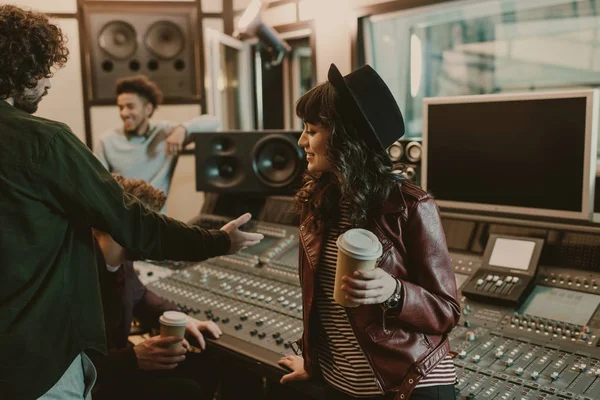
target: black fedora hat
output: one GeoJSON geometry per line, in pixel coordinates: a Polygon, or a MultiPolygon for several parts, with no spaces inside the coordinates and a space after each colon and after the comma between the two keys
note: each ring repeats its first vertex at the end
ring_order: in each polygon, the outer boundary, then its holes
{"type": "Polygon", "coordinates": [[[342,116],[356,125],[358,134],[371,148],[384,150],[404,135],[405,131],[403,116],[390,90],[383,80],[371,66],[367,65],[361,67],[347,75],[343,77],[335,64],[331,64],[328,73],[328,79],[335,89],[342,106],[342,116]]]}

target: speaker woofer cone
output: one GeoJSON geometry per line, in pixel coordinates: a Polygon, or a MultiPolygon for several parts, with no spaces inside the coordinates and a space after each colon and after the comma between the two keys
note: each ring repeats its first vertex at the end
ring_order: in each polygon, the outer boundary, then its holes
{"type": "Polygon", "coordinates": [[[145,44],[149,51],[157,57],[164,60],[170,60],[178,56],[184,50],[185,41],[183,33],[177,25],[169,21],[158,21],[151,25],[145,36],[145,44]]]}
{"type": "Polygon", "coordinates": [[[112,21],[103,26],[98,36],[98,44],[101,49],[111,57],[116,59],[123,60],[131,57],[137,52],[137,47],[136,32],[132,25],[123,21],[112,21]]]}
{"type": "Polygon", "coordinates": [[[266,185],[272,187],[283,187],[290,184],[297,177],[300,167],[300,160],[302,156],[300,150],[294,142],[288,138],[277,135],[271,135],[263,138],[256,143],[252,153],[252,165],[257,177],[266,185]]]}
{"type": "Polygon", "coordinates": [[[228,188],[233,187],[243,180],[244,174],[239,165],[238,158],[231,156],[213,156],[208,158],[205,164],[204,171],[207,180],[212,184],[220,188],[228,188]]]}

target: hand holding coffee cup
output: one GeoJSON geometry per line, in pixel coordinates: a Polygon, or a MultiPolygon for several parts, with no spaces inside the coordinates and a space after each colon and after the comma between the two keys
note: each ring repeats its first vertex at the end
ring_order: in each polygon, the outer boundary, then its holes
{"type": "MultiPolygon", "coordinates": [[[[184,338],[188,318],[186,314],[176,311],[167,311],[159,318],[160,326],[160,337],[177,337],[184,338]]],[[[174,348],[176,347],[179,348],[183,346],[182,341],[170,345],[174,348]]]]}
{"type": "Polygon", "coordinates": [[[382,255],[382,247],[376,235],[369,231],[364,229],[356,228],[358,229],[350,229],[338,237],[337,242],[338,251],[336,269],[334,293],[334,300],[339,304],[346,307],[355,307],[359,305],[350,301],[345,298],[346,293],[342,288],[344,276],[353,276],[355,271],[369,271],[374,269],[378,258],[382,255]]]}

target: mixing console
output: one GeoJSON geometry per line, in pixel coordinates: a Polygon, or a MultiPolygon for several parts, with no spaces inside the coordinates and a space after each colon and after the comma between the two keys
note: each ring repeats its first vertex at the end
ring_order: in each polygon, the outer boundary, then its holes
{"type": "MultiPolygon", "coordinates": [[[[534,282],[534,289],[524,302],[515,307],[461,297],[462,313],[459,325],[450,333],[451,349],[458,375],[457,391],[459,399],[534,400],[574,399],[579,400],[600,400],[600,291],[600,276],[591,265],[581,269],[570,269],[546,265],[542,257],[534,282]]],[[[148,287],[156,293],[177,303],[189,314],[218,322],[225,335],[214,343],[280,371],[277,362],[281,355],[292,353],[292,342],[302,334],[302,304],[297,272],[298,241],[296,228],[272,224],[254,223],[248,229],[264,233],[269,244],[234,255],[215,258],[181,269],[175,268],[170,275],[149,283],[148,287]]],[[[451,255],[458,287],[464,286],[482,268],[482,253],[452,251],[451,255]]],[[[220,227],[227,221],[221,217],[207,216],[204,224],[208,227],[220,227]]],[[[586,257],[594,264],[596,252],[586,257]]],[[[570,242],[568,252],[575,252],[570,242]]],[[[595,251],[582,247],[586,252],[595,251]]]]}

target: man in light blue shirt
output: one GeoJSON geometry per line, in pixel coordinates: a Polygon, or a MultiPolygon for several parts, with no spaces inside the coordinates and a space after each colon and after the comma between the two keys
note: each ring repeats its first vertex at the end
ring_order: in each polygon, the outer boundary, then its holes
{"type": "Polygon", "coordinates": [[[151,122],[150,119],[163,98],[162,91],[144,75],[138,75],[121,79],[116,84],[117,101],[123,126],[103,133],[95,147],[95,154],[108,170],[128,178],[145,180],[168,195],[177,155],[189,141],[188,133],[192,131],[217,131],[221,126],[216,116],[202,115],[182,124],[168,121],[151,122]]]}

